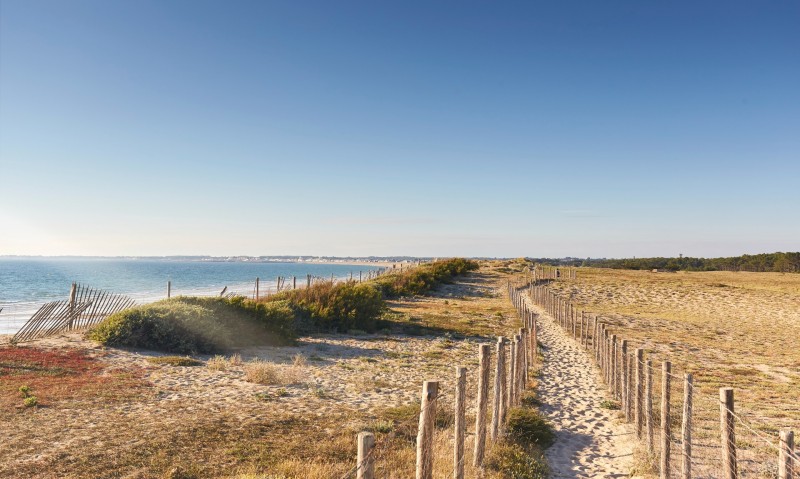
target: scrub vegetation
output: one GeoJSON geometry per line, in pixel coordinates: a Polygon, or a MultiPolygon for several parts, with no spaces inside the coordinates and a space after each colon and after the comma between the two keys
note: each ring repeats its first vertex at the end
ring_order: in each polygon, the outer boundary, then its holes
{"type": "Polygon", "coordinates": [[[456,277],[478,268],[477,262],[457,258],[430,263],[402,272],[388,274],[368,282],[319,282],[310,287],[286,291],[255,301],[243,297],[225,298],[179,297],[129,309],[113,315],[89,332],[89,337],[108,346],[123,346],[185,354],[209,354],[247,346],[289,344],[297,337],[298,332],[331,331],[344,332],[355,331],[374,332],[389,325],[381,319],[387,309],[386,298],[422,294],[441,284],[451,282],[456,277]]]}

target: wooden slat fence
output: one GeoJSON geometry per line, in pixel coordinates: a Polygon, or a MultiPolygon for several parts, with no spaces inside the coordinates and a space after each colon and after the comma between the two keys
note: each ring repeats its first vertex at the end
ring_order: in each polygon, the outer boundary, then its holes
{"type": "Polygon", "coordinates": [[[69,331],[86,329],[99,323],[112,314],[134,306],[136,302],[129,297],[73,283],[69,299],[46,303],[22,326],[12,339],[12,343],[26,342],[64,332],[69,331]]]}

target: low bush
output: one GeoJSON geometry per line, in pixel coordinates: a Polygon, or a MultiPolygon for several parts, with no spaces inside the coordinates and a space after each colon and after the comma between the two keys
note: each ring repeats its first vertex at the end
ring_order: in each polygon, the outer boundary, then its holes
{"type": "Polygon", "coordinates": [[[299,366],[275,364],[261,359],[255,359],[243,364],[243,369],[246,381],[264,385],[285,385],[302,383],[305,377],[303,369],[299,366]]]}
{"type": "Polygon", "coordinates": [[[90,338],[110,346],[125,346],[185,354],[210,353],[236,347],[257,344],[285,344],[294,339],[294,312],[285,303],[277,302],[267,304],[250,301],[243,298],[208,298],[178,297],[143,306],[135,307],[112,315],[87,333],[90,338]]]}
{"type": "Polygon", "coordinates": [[[241,366],[243,363],[240,354],[235,354],[229,357],[226,357],[222,355],[217,355],[207,360],[206,365],[208,369],[215,371],[227,371],[230,367],[241,366]]]}
{"type": "Polygon", "coordinates": [[[510,409],[508,413],[507,424],[508,440],[514,443],[522,445],[529,445],[533,444],[543,448],[549,447],[555,441],[555,434],[552,427],[543,415],[539,411],[529,408],[520,408],[516,407],[510,409]]]}
{"type": "Polygon", "coordinates": [[[361,330],[369,332],[376,331],[379,318],[383,312],[386,306],[379,289],[369,282],[363,283],[338,283],[334,284],[326,282],[316,284],[308,288],[286,291],[267,299],[263,304],[271,304],[275,302],[287,302],[299,316],[311,320],[315,329],[344,332],[352,330],[361,330]]]}
{"type": "Polygon", "coordinates": [[[475,261],[458,258],[437,261],[423,265],[403,273],[397,274],[390,274],[379,277],[375,281],[386,298],[393,298],[403,296],[423,294],[440,284],[450,282],[456,276],[461,275],[479,268],[479,264],[475,261]]]}
{"type": "Polygon", "coordinates": [[[517,444],[502,442],[494,443],[488,452],[484,464],[487,469],[495,473],[492,477],[496,477],[504,479],[544,479],[548,478],[549,470],[543,456],[535,450],[527,449],[517,444]]]}
{"type": "Polygon", "coordinates": [[[254,360],[244,364],[243,368],[246,381],[264,385],[276,385],[283,384],[281,372],[277,365],[272,363],[261,360],[254,360]]]}

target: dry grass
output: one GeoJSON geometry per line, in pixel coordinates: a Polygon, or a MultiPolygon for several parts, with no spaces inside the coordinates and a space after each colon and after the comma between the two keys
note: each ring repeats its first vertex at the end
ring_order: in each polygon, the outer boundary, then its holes
{"type": "Polygon", "coordinates": [[[719,434],[718,387],[735,388],[736,410],[747,424],[737,426],[737,439],[742,447],[743,467],[751,470],[775,454],[762,438],[776,441],[779,428],[800,429],[800,404],[797,400],[800,381],[800,275],[775,273],[704,272],[655,273],[640,271],[580,268],[577,279],[556,282],[550,285],[588,312],[598,313],[614,333],[629,341],[632,348],[641,347],[655,367],[654,385],[660,385],[660,362],[667,359],[673,363],[672,400],[674,410],[679,411],[683,387],[680,379],[685,372],[693,372],[695,384],[696,437],[715,445],[719,434]]]}
{"type": "Polygon", "coordinates": [[[232,368],[242,366],[243,362],[241,357],[238,353],[231,356],[216,355],[206,361],[206,367],[213,371],[227,371],[232,368]]]}
{"type": "MultiPolygon", "coordinates": [[[[462,282],[442,287],[435,295],[393,302],[393,329],[378,335],[340,335],[305,338],[303,348],[270,348],[242,353],[244,357],[211,357],[204,368],[178,368],[150,366],[146,372],[153,386],[138,379],[119,384],[134,385],[122,401],[81,396],[65,390],[41,387],[53,378],[40,376],[24,379],[47,405],[32,415],[33,409],[1,408],[0,418],[12,433],[0,452],[0,476],[44,478],[116,477],[137,478],[323,478],[338,477],[352,467],[356,456],[356,436],[359,431],[374,430],[380,447],[377,466],[378,478],[413,478],[415,458],[414,440],[418,410],[413,402],[424,379],[440,379],[442,391],[453,391],[453,364],[464,364],[473,375],[477,364],[477,345],[519,326],[512,307],[503,294],[505,275],[494,268],[485,268],[462,282]],[[409,398],[410,420],[389,420],[375,403],[390,407],[399,398],[409,398]],[[320,383],[320,377],[335,379],[346,376],[349,380],[320,383]],[[204,395],[180,391],[190,385],[204,395]],[[431,358],[420,354],[431,350],[431,358]]],[[[121,363],[114,350],[83,379],[115,378],[101,383],[112,397],[121,396],[116,377],[121,374],[132,375],[131,363],[121,363]]],[[[445,417],[436,433],[436,477],[447,477],[452,466],[452,427],[445,417]]],[[[0,382],[9,406],[22,402],[17,389],[22,383],[0,375],[0,382]]],[[[452,397],[445,397],[440,405],[443,412],[452,410],[452,397]]],[[[474,378],[469,376],[468,397],[475,398],[474,378]]],[[[467,436],[466,455],[471,458],[471,436],[467,436]]],[[[467,477],[475,476],[468,460],[467,477]]],[[[475,412],[468,412],[470,425],[475,412]]]]}
{"type": "Polygon", "coordinates": [[[263,385],[286,385],[302,383],[304,378],[303,370],[304,362],[302,367],[296,362],[291,365],[282,365],[259,359],[254,360],[244,363],[242,367],[246,381],[263,385]]]}

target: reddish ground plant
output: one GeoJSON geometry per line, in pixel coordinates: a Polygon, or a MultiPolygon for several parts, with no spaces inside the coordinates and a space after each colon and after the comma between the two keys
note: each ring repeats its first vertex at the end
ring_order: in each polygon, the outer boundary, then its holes
{"type": "Polygon", "coordinates": [[[105,401],[120,399],[130,399],[141,393],[146,384],[142,377],[142,371],[137,369],[108,370],[98,356],[81,349],[48,349],[32,347],[0,347],[0,407],[23,407],[23,395],[19,388],[25,387],[28,395],[37,396],[37,407],[51,407],[63,402],[78,398],[94,398],[105,401]]]}

